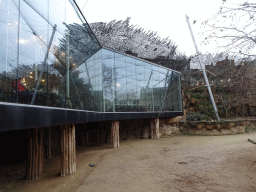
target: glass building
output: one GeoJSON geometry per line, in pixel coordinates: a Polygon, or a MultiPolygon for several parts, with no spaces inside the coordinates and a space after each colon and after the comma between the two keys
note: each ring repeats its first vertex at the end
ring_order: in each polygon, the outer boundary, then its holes
{"type": "MultiPolygon", "coordinates": [[[[110,119],[111,113],[113,118],[134,118],[130,115],[131,111],[139,118],[148,117],[145,113],[156,115],[163,114],[167,116],[173,116],[182,115],[182,107],[180,73],[129,55],[118,52],[101,46],[74,0],[46,0],[42,1],[20,0],[0,0],[0,26],[1,30],[0,43],[0,112],[6,116],[24,118],[24,114],[17,113],[13,114],[13,110],[24,108],[25,112],[33,109],[33,113],[42,116],[49,114],[49,110],[53,110],[56,118],[42,123],[45,127],[65,122],[55,119],[59,116],[58,109],[62,113],[74,111],[74,116],[80,116],[69,121],[85,122],[92,121],[110,119]],[[139,116],[143,112],[144,116],[139,116]],[[17,117],[22,114],[22,117],[17,117]]],[[[40,124],[24,123],[20,127],[38,126],[40,124]]]]}

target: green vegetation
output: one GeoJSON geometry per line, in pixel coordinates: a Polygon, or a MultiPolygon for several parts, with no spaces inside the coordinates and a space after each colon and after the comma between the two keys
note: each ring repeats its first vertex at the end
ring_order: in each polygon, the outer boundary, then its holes
{"type": "Polygon", "coordinates": [[[186,116],[186,120],[189,121],[201,121],[205,120],[205,116],[203,114],[197,113],[188,113],[186,116]]]}
{"type": "Polygon", "coordinates": [[[190,94],[191,100],[194,100],[193,107],[196,112],[187,114],[187,120],[190,121],[201,121],[205,120],[206,121],[211,121],[211,120],[216,118],[215,115],[211,102],[208,95],[207,91],[204,87],[200,87],[196,89],[195,89],[193,93],[190,94]]]}

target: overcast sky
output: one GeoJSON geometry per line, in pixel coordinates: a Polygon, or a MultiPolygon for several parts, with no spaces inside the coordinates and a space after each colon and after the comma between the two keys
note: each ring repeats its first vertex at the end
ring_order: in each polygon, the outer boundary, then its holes
{"type": "Polygon", "coordinates": [[[178,49],[188,55],[195,54],[195,50],[188,27],[185,16],[186,13],[189,16],[191,25],[198,45],[201,52],[213,52],[214,50],[209,45],[206,47],[199,45],[200,41],[198,34],[201,31],[200,26],[202,21],[210,17],[215,13],[219,11],[219,9],[222,4],[222,0],[179,0],[175,1],[165,0],[159,0],[155,1],[151,0],[131,0],[127,1],[121,0],[76,0],[82,10],[83,7],[83,12],[86,18],[89,23],[96,22],[108,22],[112,20],[124,20],[128,17],[131,17],[131,24],[135,24],[148,30],[157,31],[158,35],[163,38],[168,37],[174,41],[178,45],[178,49]],[[194,19],[198,21],[194,25],[193,23],[194,19]]]}

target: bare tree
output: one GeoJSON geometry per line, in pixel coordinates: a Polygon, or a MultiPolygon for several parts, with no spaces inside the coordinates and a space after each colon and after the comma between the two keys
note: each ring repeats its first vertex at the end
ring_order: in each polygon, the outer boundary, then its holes
{"type": "Polygon", "coordinates": [[[204,33],[208,34],[207,35],[204,40],[204,43],[208,44],[211,40],[215,41],[217,46],[224,51],[230,53],[228,54],[233,54],[240,55],[240,57],[248,57],[255,58],[256,54],[255,55],[256,37],[256,26],[255,22],[256,16],[256,3],[252,1],[251,2],[247,1],[242,4],[233,4],[223,1],[223,5],[220,8],[219,12],[214,15],[210,18],[206,20],[201,25],[207,29],[204,33]]]}
{"type": "Polygon", "coordinates": [[[127,53],[128,52],[135,53],[139,57],[153,59],[160,55],[163,56],[174,59],[177,57],[183,58],[184,54],[178,52],[177,47],[178,47],[173,41],[169,39],[169,37],[163,39],[157,35],[157,33],[152,31],[148,31],[144,29],[134,25],[130,25],[130,16],[126,20],[122,21],[122,20],[118,21],[114,20],[107,23],[99,22],[90,24],[92,29],[102,45],[105,47],[111,48],[120,52],[127,53]]]}

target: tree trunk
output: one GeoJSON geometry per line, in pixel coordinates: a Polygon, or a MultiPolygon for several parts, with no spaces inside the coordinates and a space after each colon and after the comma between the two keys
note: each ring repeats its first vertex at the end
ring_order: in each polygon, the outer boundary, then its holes
{"type": "Polygon", "coordinates": [[[44,155],[43,150],[43,129],[41,128],[34,128],[30,130],[29,131],[29,139],[28,154],[28,158],[26,172],[26,179],[28,180],[32,180],[37,179],[42,176],[43,168],[44,155]]]}
{"type": "Polygon", "coordinates": [[[111,126],[111,144],[113,144],[113,148],[118,148],[119,146],[119,126],[120,122],[118,121],[112,121],[111,126]]]}
{"type": "Polygon", "coordinates": [[[75,125],[73,124],[71,125],[65,125],[61,127],[61,163],[60,176],[64,176],[66,175],[73,174],[76,170],[76,151],[75,132],[75,125]]]}
{"type": "Polygon", "coordinates": [[[155,139],[160,138],[159,127],[159,118],[155,118],[157,119],[150,119],[151,134],[151,139],[155,139]]]}

